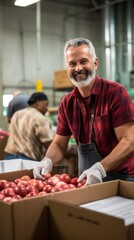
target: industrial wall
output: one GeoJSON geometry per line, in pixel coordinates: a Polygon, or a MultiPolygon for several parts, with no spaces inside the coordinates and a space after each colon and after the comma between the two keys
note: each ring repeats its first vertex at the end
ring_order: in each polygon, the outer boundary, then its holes
{"type": "MultiPolygon", "coordinates": [[[[36,7],[31,8],[11,7],[3,7],[0,2],[0,99],[0,112],[2,113],[2,99],[3,93],[12,93],[16,88],[20,88],[29,94],[35,91],[36,82],[39,78],[43,83],[43,89],[49,96],[51,107],[53,104],[53,92],[54,72],[65,68],[63,51],[66,40],[76,37],[82,37],[89,38],[94,44],[96,49],[96,53],[99,58],[99,65],[98,74],[105,78],[109,77],[114,81],[119,81],[128,87],[129,83],[129,72],[133,66],[132,60],[134,51],[133,48],[134,45],[132,39],[134,39],[134,34],[132,29],[128,30],[133,22],[132,12],[134,8],[131,0],[131,10],[126,0],[122,3],[111,6],[108,11],[104,8],[90,12],[90,11],[85,14],[78,15],[65,14],[65,12],[58,12],[56,11],[48,12],[43,9],[40,13],[41,21],[40,29],[37,28],[37,11],[36,7]],[[111,52],[109,65],[110,67],[108,74],[106,64],[108,61],[106,53],[106,29],[114,32],[109,33],[110,39],[114,38],[114,42],[110,42],[110,48],[111,52]],[[127,36],[131,31],[131,37],[130,41],[131,49],[131,62],[128,61],[128,40],[127,36]],[[40,30],[40,60],[38,55],[39,55],[37,43],[38,31],[40,30]],[[109,22],[108,28],[105,24],[109,22]],[[105,15],[109,12],[108,16],[105,15]]],[[[2,114],[0,114],[0,127],[4,126],[2,114]]],[[[59,100],[61,97],[65,93],[59,93],[59,100]]]]}

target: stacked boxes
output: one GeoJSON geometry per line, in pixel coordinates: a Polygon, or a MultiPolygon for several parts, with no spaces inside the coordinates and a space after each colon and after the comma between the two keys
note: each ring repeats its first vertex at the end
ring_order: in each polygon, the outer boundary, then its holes
{"type": "Polygon", "coordinates": [[[57,71],[55,72],[54,83],[54,88],[56,89],[60,89],[73,87],[73,85],[69,78],[67,74],[67,71],[65,70],[59,70],[61,71],[57,71]]]}

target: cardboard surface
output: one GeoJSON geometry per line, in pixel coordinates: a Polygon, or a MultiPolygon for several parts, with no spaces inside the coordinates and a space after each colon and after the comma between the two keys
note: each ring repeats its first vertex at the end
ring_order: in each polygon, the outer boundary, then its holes
{"type": "Polygon", "coordinates": [[[124,227],[124,222],[121,220],[91,211],[87,211],[81,208],[76,207],[68,204],[56,202],[53,201],[53,202],[48,203],[50,204],[51,214],[51,221],[50,225],[51,229],[51,240],[70,240],[68,239],[79,240],[111,240],[115,239],[120,240],[126,240],[126,235],[124,227]],[[115,229],[112,233],[111,229],[115,229]],[[58,210],[58,215],[57,213],[58,210]]]}
{"type": "Polygon", "coordinates": [[[48,196],[36,197],[25,200],[20,201],[13,203],[13,217],[12,215],[14,226],[14,239],[20,239],[24,240],[25,239],[29,240],[30,239],[34,240],[41,239],[39,240],[49,239],[49,235],[48,216],[48,202],[49,194],[48,196]]]}
{"type": "Polygon", "coordinates": [[[134,224],[128,225],[130,226],[125,226],[124,221],[125,220],[92,210],[84,209],[78,206],[82,204],[99,200],[114,196],[123,196],[134,200],[134,183],[121,181],[115,180],[117,181],[113,181],[99,184],[95,184],[82,189],[77,189],[74,191],[58,193],[53,196],[53,199],[49,199],[49,212],[51,240],[71,240],[69,239],[78,240],[89,240],[87,239],[94,240],[134,240],[134,224]]]}
{"type": "Polygon", "coordinates": [[[33,177],[33,170],[32,170],[24,169],[26,170],[14,171],[4,173],[0,173],[0,179],[4,179],[8,181],[12,181],[16,179],[17,178],[19,178],[23,176],[23,175],[27,175],[31,177],[32,179],[33,177]]]}
{"type": "MultiPolygon", "coordinates": [[[[51,199],[53,196],[53,194],[48,194],[45,196],[38,196],[20,200],[11,204],[0,201],[0,240],[50,240],[49,233],[48,209],[48,199],[51,199]]],[[[2,173],[0,173],[0,179],[4,179],[9,181],[13,181],[18,178],[20,178],[25,175],[29,175],[32,179],[33,177],[33,170],[23,169],[25,170],[14,171],[2,173]]],[[[54,166],[53,170],[52,175],[58,173],[58,167],[54,166]]]]}
{"type": "MultiPolygon", "coordinates": [[[[48,240],[49,238],[48,216],[48,199],[51,198],[50,194],[46,195],[48,196],[38,196],[20,200],[11,204],[0,201],[0,240],[44,240],[44,239],[48,240]]],[[[28,175],[32,178],[32,170],[20,170],[22,171],[18,171],[6,173],[1,173],[0,175],[0,179],[5,179],[9,181],[11,181],[24,175],[28,175]]]]}
{"type": "MultiPolygon", "coordinates": [[[[115,181],[92,185],[85,188],[71,190],[69,191],[53,193],[42,196],[32,197],[28,199],[23,199],[11,204],[0,201],[0,240],[71,240],[69,239],[78,240],[134,240],[134,224],[125,227],[124,220],[98,212],[81,208],[79,205],[103,199],[114,196],[120,196],[127,197],[134,200],[134,183],[115,180],[115,181]]],[[[0,173],[0,179],[4,179],[11,181],[24,175],[29,175],[32,179],[32,170],[23,170],[5,173],[0,173]]]]}
{"type": "Polygon", "coordinates": [[[12,206],[1,201],[0,202],[0,239],[3,240],[14,240],[13,237],[13,228],[12,213],[12,206]]]}

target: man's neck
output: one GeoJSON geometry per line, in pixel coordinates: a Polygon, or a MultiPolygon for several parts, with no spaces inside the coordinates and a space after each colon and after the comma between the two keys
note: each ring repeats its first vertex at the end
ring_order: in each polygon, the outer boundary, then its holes
{"type": "Polygon", "coordinates": [[[82,88],[78,88],[79,91],[82,97],[85,98],[89,96],[90,96],[92,87],[94,83],[95,79],[93,79],[91,83],[87,86],[82,88]]]}

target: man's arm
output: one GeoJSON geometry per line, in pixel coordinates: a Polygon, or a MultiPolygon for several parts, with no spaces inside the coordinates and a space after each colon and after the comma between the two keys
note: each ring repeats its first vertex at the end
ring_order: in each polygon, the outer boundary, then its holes
{"type": "Polygon", "coordinates": [[[99,162],[95,163],[92,167],[84,171],[80,176],[78,180],[78,181],[82,181],[85,177],[86,179],[86,183],[85,185],[94,183],[101,182],[104,177],[106,177],[106,172],[110,171],[111,170],[115,167],[122,163],[127,158],[130,153],[134,151],[134,124],[133,122],[129,122],[129,123],[124,124],[121,126],[114,129],[116,135],[119,142],[117,145],[108,156],[103,159],[99,162]]]}
{"type": "Polygon", "coordinates": [[[44,158],[39,164],[38,166],[33,169],[33,172],[34,178],[39,179],[40,179],[44,180],[44,176],[48,173],[52,171],[53,165],[54,165],[60,161],[61,161],[63,157],[66,152],[68,144],[68,142],[70,138],[70,136],[61,136],[56,134],[52,142],[48,148],[48,149],[44,158]]]}
{"type": "Polygon", "coordinates": [[[111,153],[101,161],[100,162],[105,170],[107,172],[111,170],[115,167],[122,163],[131,152],[134,151],[134,123],[132,122],[128,122],[130,123],[127,123],[114,129],[116,135],[119,142],[117,146],[113,149],[111,153]]]}
{"type": "Polygon", "coordinates": [[[70,137],[71,136],[61,136],[56,134],[46,153],[45,156],[46,158],[50,158],[52,161],[53,165],[58,163],[58,162],[62,160],[66,152],[68,144],[70,137]]]}

